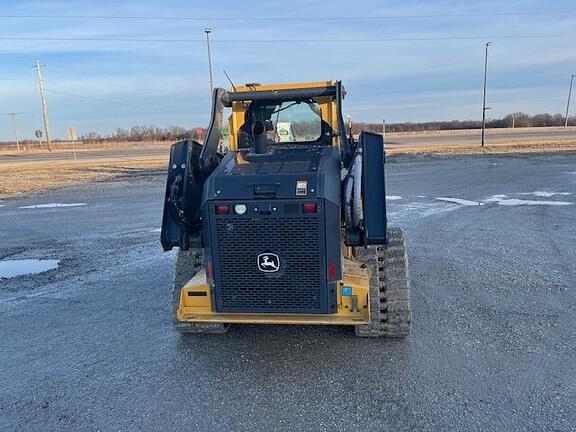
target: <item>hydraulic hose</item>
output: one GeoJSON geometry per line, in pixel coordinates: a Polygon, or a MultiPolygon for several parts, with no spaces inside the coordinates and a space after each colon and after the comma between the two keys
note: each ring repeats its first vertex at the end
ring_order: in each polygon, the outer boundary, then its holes
{"type": "Polygon", "coordinates": [[[353,179],[350,172],[345,176],[344,185],[344,211],[346,227],[347,226],[351,227],[353,223],[352,214],[352,203],[353,197],[352,198],[353,189],[353,179]]]}
{"type": "Polygon", "coordinates": [[[353,226],[356,228],[360,227],[363,220],[362,186],[362,161],[363,157],[362,154],[361,149],[358,149],[357,153],[354,159],[353,168],[353,176],[354,180],[353,191],[353,202],[352,206],[353,226]]]}

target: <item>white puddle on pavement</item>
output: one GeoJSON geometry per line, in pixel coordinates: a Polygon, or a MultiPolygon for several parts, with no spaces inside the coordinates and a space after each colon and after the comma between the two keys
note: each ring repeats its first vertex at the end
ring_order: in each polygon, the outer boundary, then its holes
{"type": "Polygon", "coordinates": [[[42,273],[57,268],[59,264],[60,260],[56,260],[50,259],[46,260],[34,259],[24,259],[20,260],[8,260],[0,261],[0,279],[5,278],[11,278],[19,276],[42,273]]]}
{"type": "Polygon", "coordinates": [[[84,206],[87,204],[85,203],[48,203],[44,204],[41,204],[25,206],[18,207],[21,209],[30,209],[51,208],[72,207],[84,206]]]}

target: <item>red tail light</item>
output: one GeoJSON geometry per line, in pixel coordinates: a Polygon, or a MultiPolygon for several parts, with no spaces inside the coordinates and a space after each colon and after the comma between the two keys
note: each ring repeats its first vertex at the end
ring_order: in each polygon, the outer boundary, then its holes
{"type": "Polygon", "coordinates": [[[213,273],[212,264],[211,262],[207,262],[206,270],[206,274],[208,279],[212,279],[213,277],[213,273]]]}
{"type": "Polygon", "coordinates": [[[304,213],[315,213],[317,208],[316,203],[304,203],[302,208],[304,213]]]}
{"type": "Polygon", "coordinates": [[[331,281],[335,280],[337,275],[337,271],[336,264],[334,261],[330,261],[328,267],[328,280],[331,281]]]}
{"type": "Polygon", "coordinates": [[[221,204],[216,206],[216,214],[221,215],[225,215],[230,213],[230,206],[228,205],[221,204]]]}

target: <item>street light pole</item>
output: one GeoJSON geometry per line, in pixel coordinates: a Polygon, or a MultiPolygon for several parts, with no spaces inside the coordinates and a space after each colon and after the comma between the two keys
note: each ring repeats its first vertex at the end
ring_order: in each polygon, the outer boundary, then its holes
{"type": "Polygon", "coordinates": [[[210,44],[210,40],[209,36],[212,31],[212,29],[208,27],[203,30],[206,34],[207,47],[209,72],[210,92],[211,98],[213,93],[214,88],[213,84],[212,67],[211,55],[210,44]]]}
{"type": "Polygon", "coordinates": [[[488,53],[488,49],[492,42],[486,42],[485,47],[485,51],[484,74],[483,97],[482,122],[481,143],[482,148],[485,144],[485,131],[486,105],[486,101],[487,79],[488,53]]]}
{"type": "Polygon", "coordinates": [[[568,126],[569,110],[571,97],[573,81],[575,76],[576,76],[575,74],[572,74],[571,77],[569,90],[567,104],[566,110],[565,121],[564,127],[566,128],[568,126]]]}

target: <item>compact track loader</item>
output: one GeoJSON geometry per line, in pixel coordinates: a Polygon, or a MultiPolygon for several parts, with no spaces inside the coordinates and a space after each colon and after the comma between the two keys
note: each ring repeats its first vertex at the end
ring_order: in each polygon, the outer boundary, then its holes
{"type": "Polygon", "coordinates": [[[345,93],[340,81],[274,85],[249,84],[229,90],[214,89],[211,118],[203,144],[192,140],[178,142],[171,147],[161,235],[164,251],[179,247],[172,290],[172,315],[176,330],[183,333],[224,333],[231,324],[354,325],[356,335],[366,337],[406,337],[411,329],[410,286],[406,247],[402,229],[387,228],[384,167],[384,145],[382,136],[363,131],[355,141],[343,120],[342,103],[345,93]],[[229,144],[222,141],[224,110],[230,110],[228,125],[229,144]]]}

